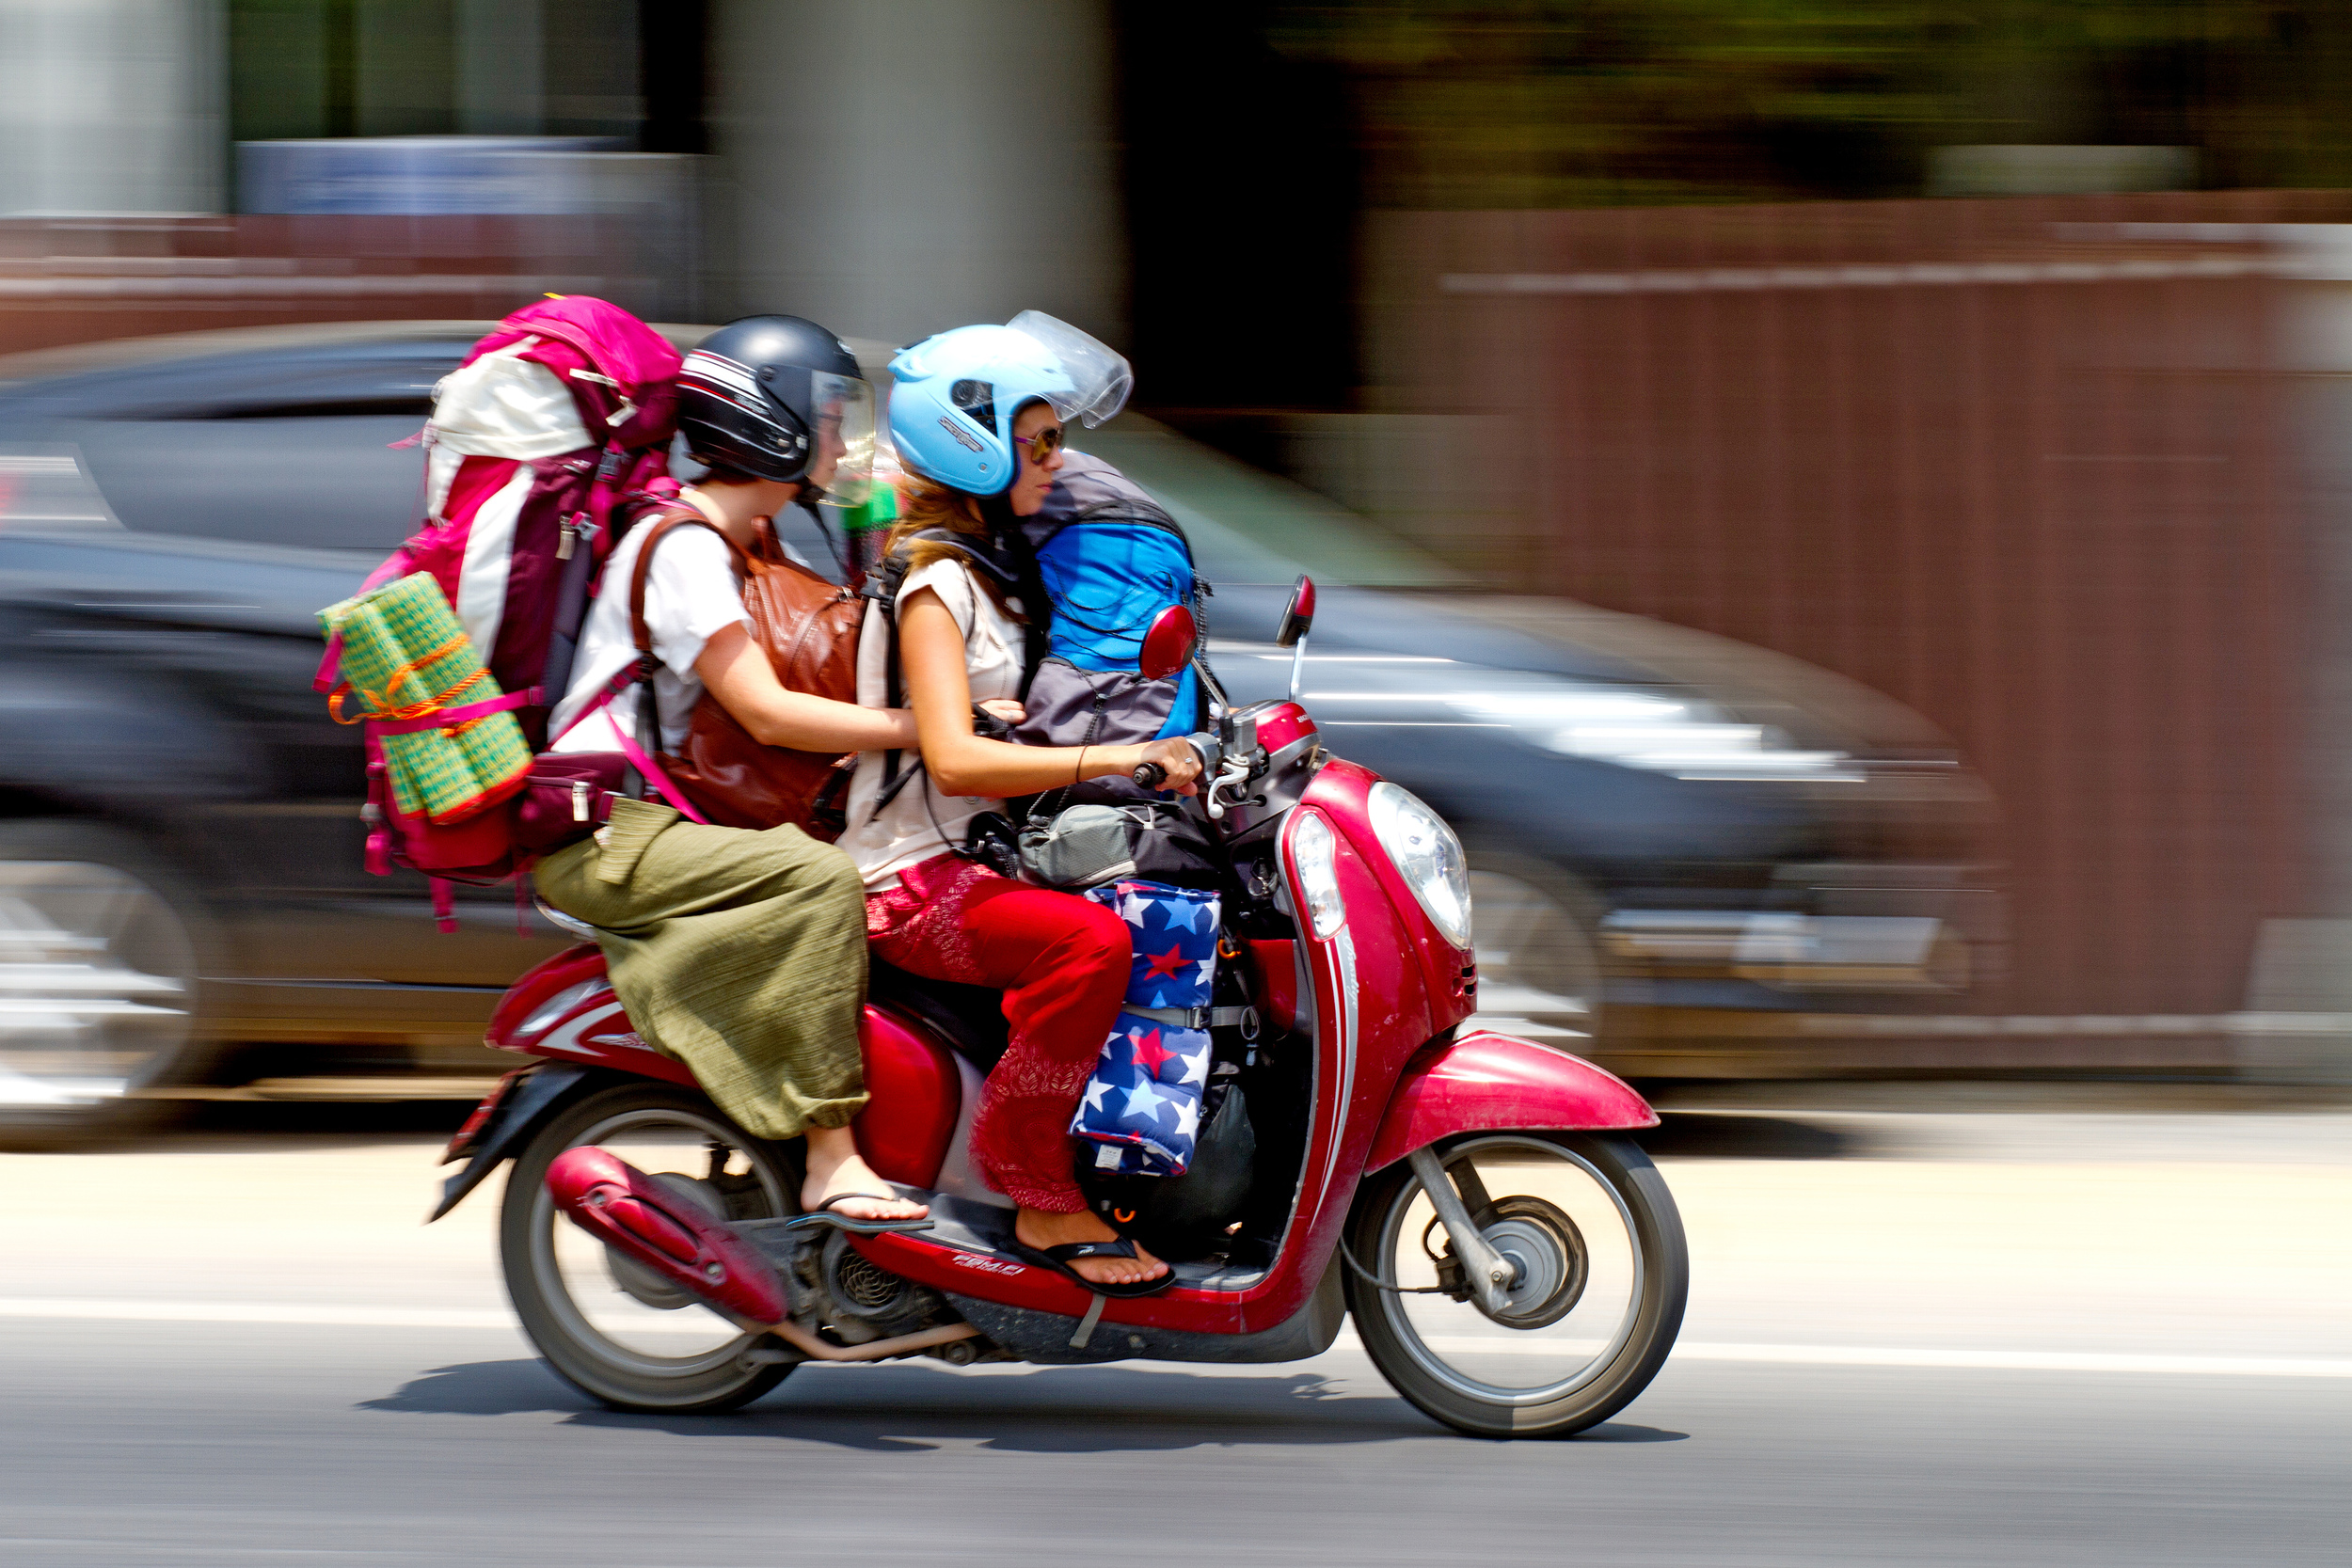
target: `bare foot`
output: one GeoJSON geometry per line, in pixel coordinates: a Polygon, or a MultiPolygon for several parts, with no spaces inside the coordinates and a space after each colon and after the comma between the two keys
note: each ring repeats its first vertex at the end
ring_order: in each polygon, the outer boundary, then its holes
{"type": "Polygon", "coordinates": [[[808,1129],[807,1175],[799,1199],[804,1212],[814,1212],[823,1199],[846,1193],[866,1195],[832,1205],[831,1212],[857,1220],[898,1220],[922,1218],[929,1212],[926,1205],[892,1196],[890,1187],[866,1164],[858,1153],[850,1129],[808,1129]]]}
{"type": "MultiPolygon", "coordinates": [[[[1024,1207],[1018,1212],[1014,1236],[1023,1244],[1039,1250],[1079,1242],[1111,1242],[1120,1239],[1115,1229],[1089,1210],[1059,1214],[1024,1207]]],[[[1089,1282],[1106,1285],[1128,1285],[1157,1279],[1168,1272],[1168,1266],[1136,1244],[1136,1259],[1108,1258],[1076,1259],[1067,1266],[1089,1282]]]]}

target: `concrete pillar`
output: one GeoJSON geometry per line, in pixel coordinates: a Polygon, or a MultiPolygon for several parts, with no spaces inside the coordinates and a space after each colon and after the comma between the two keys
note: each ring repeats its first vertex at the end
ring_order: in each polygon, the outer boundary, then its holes
{"type": "Polygon", "coordinates": [[[955,324],[1004,321],[1025,307],[1053,312],[1120,345],[1126,341],[1125,262],[1114,119],[1112,22],[1104,0],[722,0],[714,14],[707,117],[719,164],[712,228],[723,227],[711,302],[723,314],[766,309],[806,315],[845,335],[901,343],[955,324]]]}
{"type": "Polygon", "coordinates": [[[213,213],[224,205],[227,138],[225,120],[225,22],[218,0],[0,0],[0,214],[213,213]]]}
{"type": "MultiPolygon", "coordinates": [[[[2310,793],[2315,907],[2296,913],[2331,916],[2331,921],[2266,922],[2264,945],[2273,942],[2272,927],[2333,932],[2338,956],[2352,957],[2352,225],[2272,226],[2266,230],[2292,279],[2280,297],[2280,406],[2295,423],[2279,435],[2295,467],[2289,471],[2312,531],[2307,568],[2326,608],[2315,623],[2308,649],[2305,777],[2310,793]]],[[[2249,1006],[2259,1013],[2285,1010],[2258,986],[2250,986],[2249,1006]]],[[[2347,1074],[2352,1076],[2352,1033],[2341,1043],[2347,1074]]],[[[2352,990],[2340,1010],[2352,1015],[2352,990]]],[[[2256,976],[2263,973],[2263,952],[2257,951],[2256,976]]],[[[2352,987],[2352,968],[2340,972],[2352,987]]],[[[2290,1041],[2299,1051],[2312,1042],[2290,1041]]]]}
{"type": "MultiPolygon", "coordinates": [[[[460,0],[457,17],[457,130],[473,135],[536,135],[544,129],[545,70],[541,0],[460,0]]],[[[610,47],[600,39],[596,47],[610,47]]]]}

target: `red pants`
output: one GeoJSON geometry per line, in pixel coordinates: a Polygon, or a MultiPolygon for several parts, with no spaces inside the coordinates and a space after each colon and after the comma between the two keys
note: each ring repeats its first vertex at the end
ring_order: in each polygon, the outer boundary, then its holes
{"type": "Polygon", "coordinates": [[[867,930],[870,948],[889,964],[924,977],[1001,988],[1011,1037],[1005,1057],[988,1076],[969,1144],[976,1164],[989,1184],[1022,1206],[1055,1212],[1075,1212],[1087,1205],[1075,1183],[1069,1130],[1081,1095],[1123,1001],[1133,957],[1127,924],[1109,909],[1073,895],[1017,883],[953,855],[940,855],[901,872],[901,885],[867,898],[867,930]]]}

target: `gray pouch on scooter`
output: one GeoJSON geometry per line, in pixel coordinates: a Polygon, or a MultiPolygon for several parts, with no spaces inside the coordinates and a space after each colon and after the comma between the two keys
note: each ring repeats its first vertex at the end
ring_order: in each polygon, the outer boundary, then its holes
{"type": "Polygon", "coordinates": [[[1076,891],[1129,877],[1189,887],[1216,887],[1218,879],[1214,846],[1203,829],[1180,806],[1170,802],[1138,801],[1130,804],[1074,804],[1045,817],[1033,817],[1019,830],[1020,860],[1026,879],[1052,887],[1076,891]]]}

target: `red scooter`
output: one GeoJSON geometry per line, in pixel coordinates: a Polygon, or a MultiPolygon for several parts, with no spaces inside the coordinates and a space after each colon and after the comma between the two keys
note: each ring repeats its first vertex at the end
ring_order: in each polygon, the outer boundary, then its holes
{"type": "MultiPolygon", "coordinates": [[[[1220,717],[1218,733],[1192,737],[1206,761],[1198,806],[1232,865],[1223,895],[1218,990],[1205,1018],[1216,1057],[1193,1164],[1177,1179],[1081,1175],[1097,1210],[1174,1266],[1175,1284],[1154,1296],[1110,1300],[1015,1253],[1012,1203],[983,1185],[967,1154],[969,1120],[1006,1034],[994,993],[876,968],[861,1035],[871,1107],[855,1127],[866,1161],[931,1217],[891,1225],[799,1212],[799,1148],[750,1137],[711,1104],[682,1064],[649,1048],[631,1028],[593,943],[552,958],[516,981],[497,1008],[487,1043],[541,1058],[504,1080],[456,1135],[438,1218],[511,1157],[501,1230],[503,1274],[527,1334],[561,1375],[611,1407],[653,1414],[726,1410],[763,1395],[801,1363],[927,1356],[946,1362],[1287,1361],[1323,1353],[1351,1314],[1363,1347],[1398,1392],[1432,1418],[1477,1436],[1569,1433],[1602,1420],[1640,1394],[1665,1361],[1683,1317],[1689,1267],[1680,1221],[1661,1177],[1627,1132],[1658,1120],[1631,1087],[1577,1056],[1466,1024],[1476,998],[1467,869],[1452,830],[1410,794],[1327,752],[1295,696],[1314,589],[1302,578],[1278,640],[1295,649],[1292,699],[1233,709],[1200,666],[1220,717]]],[[[1142,661],[1148,676],[1178,672],[1195,644],[1191,615],[1178,607],[1152,626],[1142,661]]]]}

